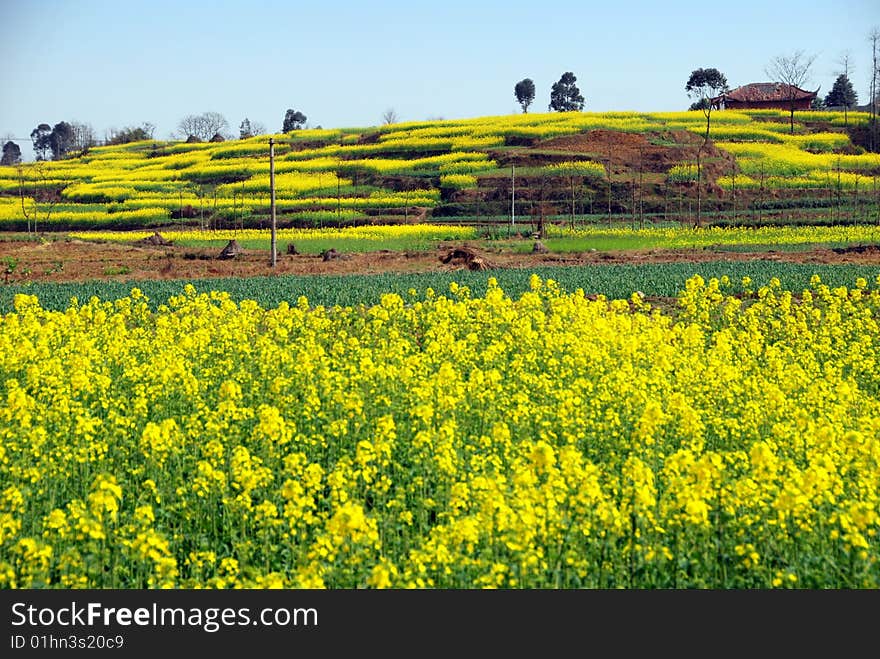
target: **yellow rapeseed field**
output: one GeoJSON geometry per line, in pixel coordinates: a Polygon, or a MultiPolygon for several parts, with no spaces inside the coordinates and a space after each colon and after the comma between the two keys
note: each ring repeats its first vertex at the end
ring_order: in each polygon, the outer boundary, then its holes
{"type": "Polygon", "coordinates": [[[673,311],[653,309],[637,292],[628,300],[593,299],[533,275],[530,290],[513,300],[491,280],[483,298],[454,283],[449,291],[385,295],[377,306],[319,307],[302,298],[271,309],[191,287],[152,310],[139,289],[118,301],[73,300],[64,312],[47,311],[32,296],[20,295],[0,323],[0,584],[8,588],[230,588],[234,587],[421,588],[783,588],[877,588],[880,584],[880,327],[880,282],[855,281],[852,288],[830,288],[814,277],[809,291],[787,292],[775,280],[742,296],[727,295],[728,280],[690,278],[673,311]]]}

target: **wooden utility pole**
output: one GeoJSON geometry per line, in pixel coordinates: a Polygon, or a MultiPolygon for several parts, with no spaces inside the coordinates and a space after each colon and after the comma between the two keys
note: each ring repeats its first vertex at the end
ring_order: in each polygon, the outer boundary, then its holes
{"type": "Polygon", "coordinates": [[[874,27],[868,36],[872,46],[872,70],[869,105],[870,109],[870,151],[876,152],[877,148],[877,105],[878,87],[877,82],[880,65],[878,65],[878,45],[880,45],[880,28],[874,27]]]}
{"type": "Polygon", "coordinates": [[[733,221],[736,225],[737,217],[736,194],[736,163],[734,162],[732,169],[732,194],[733,216],[733,221]]]}
{"type": "Polygon", "coordinates": [[[612,193],[613,191],[611,177],[611,158],[610,141],[608,147],[608,151],[606,161],[606,171],[608,186],[607,207],[608,205],[608,221],[609,229],[612,225],[612,193]]]}
{"type": "Polygon", "coordinates": [[[276,210],[275,183],[274,156],[274,147],[275,143],[274,138],[269,137],[270,159],[270,203],[271,225],[271,266],[275,269],[277,262],[276,210]]]}
{"type": "Polygon", "coordinates": [[[643,151],[641,147],[639,149],[639,197],[638,201],[639,207],[639,227],[640,229],[644,228],[643,192],[643,151]]]}
{"type": "Polygon", "coordinates": [[[877,175],[878,174],[874,173],[873,178],[873,195],[875,199],[875,216],[877,220],[877,224],[880,225],[880,196],[876,193],[878,192],[877,181],[877,175]]]}
{"type": "Polygon", "coordinates": [[[761,161],[760,181],[758,201],[758,223],[761,224],[763,217],[763,211],[764,189],[765,170],[764,161],[761,161]]]}
{"type": "Polygon", "coordinates": [[[631,185],[631,228],[635,229],[636,205],[636,182],[634,176],[631,185]]]}
{"type": "Polygon", "coordinates": [[[511,228],[513,228],[515,224],[515,164],[512,164],[511,171],[511,228]]]}
{"type": "Polygon", "coordinates": [[[701,181],[702,177],[701,160],[701,154],[703,146],[705,146],[705,141],[703,145],[698,149],[696,159],[697,157],[697,207],[696,226],[702,226],[701,209],[702,211],[701,181]]]}

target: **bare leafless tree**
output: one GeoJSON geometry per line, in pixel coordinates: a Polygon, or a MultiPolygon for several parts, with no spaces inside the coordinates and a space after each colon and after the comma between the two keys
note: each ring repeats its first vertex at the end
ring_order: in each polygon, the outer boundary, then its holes
{"type": "Polygon", "coordinates": [[[33,223],[33,233],[36,234],[38,230],[38,219],[48,223],[59,198],[56,191],[53,191],[50,185],[50,174],[45,161],[38,161],[27,166],[20,163],[16,166],[19,184],[19,194],[22,211],[27,223],[27,233],[31,235],[31,223],[33,223]],[[32,183],[32,190],[26,190],[27,183],[32,183]],[[26,196],[26,192],[31,192],[31,197],[26,196]]]}
{"type": "Polygon", "coordinates": [[[766,74],[775,82],[781,83],[786,86],[785,92],[790,111],[790,132],[793,133],[794,115],[796,107],[797,90],[803,88],[809,78],[811,67],[816,55],[809,55],[800,49],[789,55],[780,55],[773,58],[765,69],[766,74]]]}
{"type": "MultiPolygon", "coordinates": [[[[848,82],[850,79],[850,74],[853,68],[851,60],[851,55],[849,51],[844,51],[841,55],[838,61],[840,68],[837,72],[838,75],[843,75],[848,82]]],[[[848,104],[844,102],[844,122],[845,126],[848,126],[848,104]]]]}
{"type": "Polygon", "coordinates": [[[70,123],[73,130],[73,140],[71,146],[71,151],[78,151],[83,155],[92,147],[97,145],[97,138],[93,127],[89,124],[74,121],[70,123]]]}
{"type": "Polygon", "coordinates": [[[394,108],[388,108],[382,115],[382,120],[384,125],[394,124],[398,122],[399,118],[394,108]]]}
{"type": "Polygon", "coordinates": [[[206,138],[202,138],[202,124],[200,115],[187,115],[180,120],[177,129],[179,136],[183,139],[195,138],[196,139],[209,139],[210,135],[206,138]]]}
{"type": "Polygon", "coordinates": [[[254,137],[258,135],[263,135],[267,133],[265,125],[260,122],[250,120],[250,119],[246,117],[241,123],[239,127],[239,139],[246,139],[254,137]]]}
{"type": "Polygon", "coordinates": [[[205,112],[199,115],[187,115],[178,123],[178,136],[183,139],[195,138],[202,141],[208,141],[218,134],[225,137],[228,135],[229,124],[225,117],[221,114],[216,112],[205,112]]]}

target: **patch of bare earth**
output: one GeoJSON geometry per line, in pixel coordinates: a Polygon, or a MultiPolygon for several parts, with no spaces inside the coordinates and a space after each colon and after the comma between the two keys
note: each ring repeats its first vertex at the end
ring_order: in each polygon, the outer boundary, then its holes
{"type": "Polygon", "coordinates": [[[193,248],[173,246],[54,241],[43,243],[20,241],[0,241],[0,257],[7,272],[10,261],[15,263],[3,277],[6,283],[96,281],[104,280],[129,281],[163,279],[195,280],[209,278],[284,275],[409,273],[495,268],[532,268],[544,266],[577,266],[603,264],[648,264],[652,263],[765,260],[802,263],[880,265],[880,248],[871,245],[832,249],[815,249],[799,252],[763,251],[754,253],[717,251],[713,249],[655,249],[620,251],[565,253],[547,253],[532,250],[532,241],[522,241],[529,251],[515,251],[509,248],[492,248],[476,243],[440,244],[435,250],[416,252],[379,251],[364,253],[339,253],[339,257],[325,260],[322,255],[278,254],[276,267],[272,268],[268,251],[243,250],[231,258],[221,259],[217,248],[193,248]]]}

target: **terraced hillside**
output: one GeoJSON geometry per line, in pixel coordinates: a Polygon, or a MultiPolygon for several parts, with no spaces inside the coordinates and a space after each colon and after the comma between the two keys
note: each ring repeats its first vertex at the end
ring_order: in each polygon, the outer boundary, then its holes
{"type": "MultiPolygon", "coordinates": [[[[279,226],[321,226],[371,222],[408,222],[455,217],[462,221],[521,215],[606,216],[687,214],[707,212],[784,208],[840,208],[842,203],[876,207],[880,154],[868,153],[852,143],[848,131],[869,121],[866,113],[848,113],[820,112],[798,112],[794,133],[790,132],[787,113],[779,111],[713,112],[709,143],[702,145],[707,122],[702,112],[644,113],[627,112],[530,114],[394,124],[361,129],[299,130],[274,136],[276,205],[279,226]]],[[[0,168],[0,227],[13,230],[130,229],[185,225],[207,228],[266,227],[270,208],[269,135],[242,140],[202,143],[148,141],[91,149],[66,160],[0,168]]]]}

